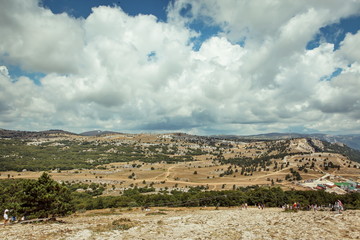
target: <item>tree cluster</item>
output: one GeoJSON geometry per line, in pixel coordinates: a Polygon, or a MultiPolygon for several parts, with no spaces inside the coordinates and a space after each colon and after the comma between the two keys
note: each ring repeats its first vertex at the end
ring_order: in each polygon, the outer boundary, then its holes
{"type": "Polygon", "coordinates": [[[332,194],[322,191],[284,191],[278,187],[264,187],[252,186],[254,187],[238,188],[234,190],[214,191],[205,191],[206,188],[192,188],[187,192],[173,190],[169,192],[163,191],[161,193],[145,195],[136,190],[126,190],[122,196],[90,197],[84,198],[76,204],[76,209],[84,209],[88,210],[92,209],[128,207],[142,207],[146,206],[161,207],[177,207],[182,206],[189,207],[212,206],[226,206],[224,207],[237,206],[246,203],[249,205],[255,205],[259,203],[263,204],[268,207],[277,207],[295,202],[299,202],[303,206],[307,206],[312,204],[323,205],[333,204],[338,198],[344,203],[346,208],[355,208],[360,209],[360,193],[350,193],[343,195],[332,194]]]}
{"type": "Polygon", "coordinates": [[[9,179],[1,182],[0,193],[0,203],[3,209],[1,210],[9,209],[12,216],[31,218],[37,218],[63,216],[69,214],[75,210],[72,203],[71,192],[67,187],[51,179],[47,173],[43,173],[38,180],[31,180],[27,179],[21,180],[17,180],[9,179]]]}

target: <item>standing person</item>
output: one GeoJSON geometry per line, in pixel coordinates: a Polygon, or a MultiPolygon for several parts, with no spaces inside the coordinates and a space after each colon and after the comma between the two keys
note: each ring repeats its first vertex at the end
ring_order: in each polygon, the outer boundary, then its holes
{"type": "Polygon", "coordinates": [[[340,214],[342,210],[343,212],[343,205],[341,201],[339,200],[337,200],[338,206],[338,211],[340,214]]]}
{"type": "Polygon", "coordinates": [[[339,209],[339,202],[337,201],[336,200],[333,207],[334,209],[334,211],[338,211],[339,209]]]}
{"type": "Polygon", "coordinates": [[[296,210],[297,208],[297,203],[295,201],[293,205],[293,210],[296,210]]]}
{"type": "Polygon", "coordinates": [[[8,214],[9,210],[7,209],[5,209],[3,217],[4,217],[4,225],[6,225],[9,221],[9,215],[8,214]]]}

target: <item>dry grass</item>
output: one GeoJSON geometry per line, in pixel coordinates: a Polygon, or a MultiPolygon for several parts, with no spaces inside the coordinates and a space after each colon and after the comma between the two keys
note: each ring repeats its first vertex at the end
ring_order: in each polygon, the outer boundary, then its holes
{"type": "MultiPolygon", "coordinates": [[[[321,239],[360,239],[359,211],[345,211],[341,214],[327,211],[317,212],[308,211],[290,212],[285,212],[281,209],[269,208],[262,210],[250,207],[246,211],[239,208],[220,208],[216,210],[212,208],[201,209],[197,208],[167,208],[166,215],[155,214],[146,216],[144,211],[136,210],[124,213],[121,217],[117,215],[106,215],[111,210],[102,210],[90,211],[90,213],[98,212],[97,216],[86,213],[72,216],[62,219],[66,224],[49,223],[45,224],[29,224],[25,225],[15,224],[0,228],[0,235],[9,240],[36,240],[51,239],[55,240],[68,239],[90,239],[94,240],[111,239],[156,239],[161,240],[176,239],[219,239],[223,240],[256,239],[300,239],[321,239]]],[[[151,210],[157,212],[159,208],[151,210]]]]}
{"type": "Polygon", "coordinates": [[[111,222],[112,223],[99,224],[92,228],[91,229],[95,232],[106,232],[115,230],[119,230],[124,231],[122,230],[127,230],[137,225],[137,223],[132,221],[128,218],[120,218],[118,219],[111,222]]]}
{"type": "MultiPolygon", "coordinates": [[[[149,164],[136,161],[135,163],[142,166],[139,168],[129,168],[129,163],[113,163],[102,166],[107,169],[101,170],[97,169],[87,170],[75,170],[63,171],[59,173],[54,171],[51,174],[55,180],[62,181],[92,183],[108,183],[108,191],[104,194],[109,195],[118,195],[120,191],[132,185],[133,186],[143,187],[152,183],[155,188],[183,188],[201,185],[207,186],[212,190],[221,190],[225,183],[225,189],[232,189],[233,185],[239,186],[258,185],[271,185],[271,179],[275,180],[278,179],[284,180],[286,175],[290,172],[290,168],[297,170],[298,166],[304,164],[304,162],[295,161],[301,158],[315,158],[317,163],[315,170],[308,170],[308,173],[301,172],[301,175],[304,180],[311,179],[315,179],[325,175],[324,169],[318,166],[326,157],[335,164],[341,165],[340,171],[333,169],[328,170],[327,173],[331,173],[355,180],[360,180],[360,169],[349,167],[346,159],[342,156],[337,154],[321,153],[311,153],[301,156],[291,156],[286,159],[291,165],[281,170],[274,170],[272,164],[269,171],[254,172],[252,176],[244,176],[240,174],[241,168],[238,167],[238,172],[228,176],[220,177],[218,176],[231,165],[221,165],[212,161],[213,156],[208,154],[195,156],[196,161],[190,162],[183,162],[176,164],[169,164],[159,163],[149,164]],[[129,179],[128,176],[135,172],[136,179],[129,179]],[[196,170],[197,174],[193,174],[196,170]],[[115,187],[114,191],[111,189],[115,187]]],[[[225,158],[234,157],[238,155],[252,157],[256,156],[258,149],[266,149],[265,142],[253,142],[251,143],[239,143],[235,144],[231,151],[224,152],[225,158]]],[[[114,140],[153,143],[165,142],[170,143],[170,139],[159,139],[158,135],[144,134],[135,135],[130,134],[110,136],[114,140]]],[[[12,178],[25,178],[34,179],[38,178],[41,174],[40,172],[15,172],[1,172],[0,179],[6,179],[9,173],[12,178]]],[[[306,141],[302,139],[292,141],[293,152],[300,152],[307,149],[306,141]]],[[[276,184],[284,188],[304,189],[297,185],[286,181],[276,184]]],[[[95,137],[73,137],[79,139],[88,139],[99,141],[105,141],[107,138],[95,137]]],[[[285,160],[282,159],[275,160],[280,164],[285,160]]]]}

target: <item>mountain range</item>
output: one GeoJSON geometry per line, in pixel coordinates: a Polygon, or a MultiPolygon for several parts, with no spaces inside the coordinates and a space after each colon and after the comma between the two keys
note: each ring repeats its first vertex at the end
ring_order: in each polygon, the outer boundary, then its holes
{"type": "Polygon", "coordinates": [[[340,135],[333,135],[316,133],[312,134],[290,133],[270,133],[266,134],[250,135],[245,136],[231,135],[217,135],[217,137],[228,139],[234,139],[257,140],[277,140],[282,139],[305,138],[313,138],[325,141],[332,143],[341,143],[347,145],[347,146],[357,150],[360,150],[360,134],[340,135]]]}
{"type": "MultiPolygon", "coordinates": [[[[360,134],[338,135],[333,135],[316,133],[312,134],[292,133],[266,133],[268,134],[248,135],[214,135],[209,137],[217,138],[233,140],[276,140],[282,139],[305,138],[313,138],[325,141],[332,143],[337,143],[344,144],[353,149],[360,150],[360,134]]],[[[78,134],[62,130],[56,130],[38,131],[40,132],[32,131],[20,131],[12,130],[0,129],[0,138],[29,138],[63,134],[71,135],[90,136],[98,136],[112,134],[121,134],[120,132],[110,131],[105,131],[99,130],[89,131],[78,134]]]]}

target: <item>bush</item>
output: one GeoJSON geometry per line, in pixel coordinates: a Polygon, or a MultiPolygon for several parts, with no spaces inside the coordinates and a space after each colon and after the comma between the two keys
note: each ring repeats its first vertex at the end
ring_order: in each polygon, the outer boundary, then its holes
{"type": "Polygon", "coordinates": [[[126,218],[120,218],[122,219],[114,220],[112,223],[112,230],[127,230],[129,229],[135,225],[130,219],[126,218]]]}

